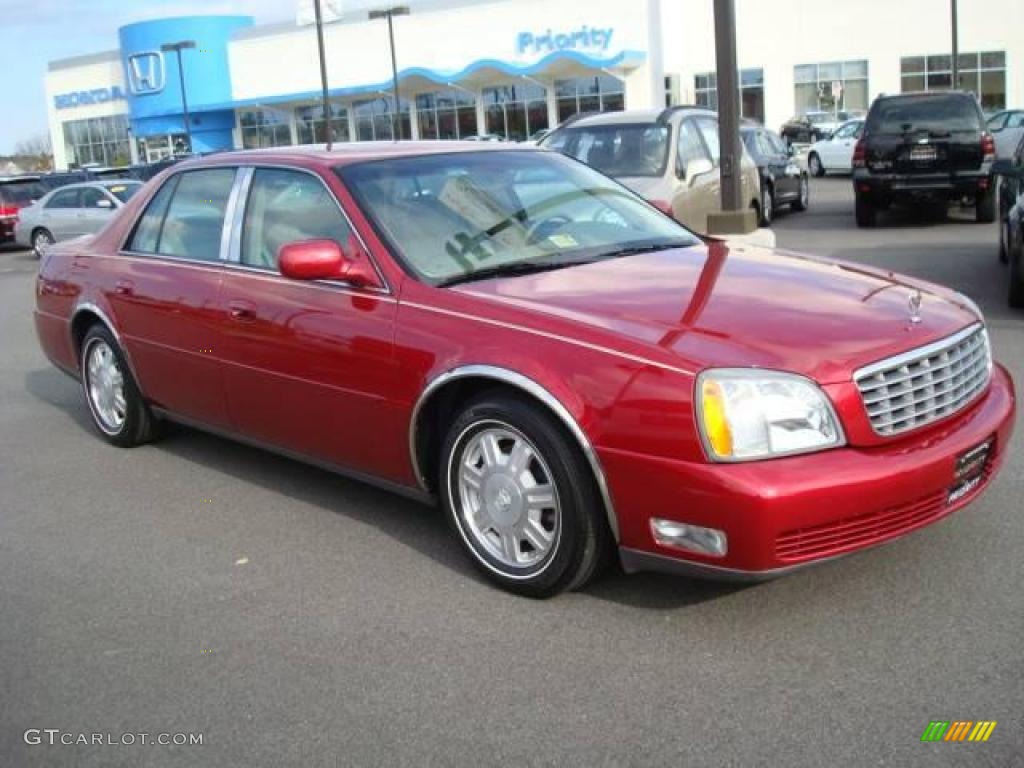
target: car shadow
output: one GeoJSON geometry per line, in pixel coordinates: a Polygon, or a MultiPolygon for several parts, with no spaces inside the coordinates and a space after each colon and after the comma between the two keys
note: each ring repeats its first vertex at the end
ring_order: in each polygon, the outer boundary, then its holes
{"type": "MultiPolygon", "coordinates": [[[[375,528],[409,549],[465,577],[485,583],[455,539],[439,509],[296,460],[195,429],[168,422],[154,448],[206,469],[210,469],[271,492],[375,528]]],[[[630,607],[662,611],[681,608],[726,596],[745,586],[701,581],[647,573],[627,575],[614,563],[602,577],[577,594],[630,607]]],[[[25,374],[26,390],[40,401],[65,412],[80,428],[99,440],[75,381],[55,369],[38,369],[25,374]]]]}

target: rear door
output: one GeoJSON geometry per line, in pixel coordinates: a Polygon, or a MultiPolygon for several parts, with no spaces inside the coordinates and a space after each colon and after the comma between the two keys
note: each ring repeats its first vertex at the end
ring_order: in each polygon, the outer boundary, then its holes
{"type": "Polygon", "coordinates": [[[194,421],[216,427],[228,427],[219,356],[226,315],[219,299],[223,272],[221,257],[227,240],[224,226],[228,209],[234,205],[236,169],[232,167],[191,169],[169,177],[147,206],[128,239],[117,272],[107,285],[108,297],[144,392],[157,406],[194,421]]]}
{"type": "Polygon", "coordinates": [[[406,447],[392,439],[403,418],[401,409],[387,397],[400,373],[393,358],[393,334],[397,303],[384,284],[356,287],[341,281],[298,281],[280,275],[277,255],[284,244],[316,239],[334,240],[353,258],[369,258],[330,189],[318,174],[288,167],[249,168],[244,212],[231,247],[231,262],[225,272],[222,305],[230,323],[221,350],[232,428],[253,439],[337,465],[399,480],[394,468],[404,466],[406,447]]]}

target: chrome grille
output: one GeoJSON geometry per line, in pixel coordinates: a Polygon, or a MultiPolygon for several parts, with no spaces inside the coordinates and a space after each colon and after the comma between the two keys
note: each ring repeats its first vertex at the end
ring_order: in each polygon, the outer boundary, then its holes
{"type": "Polygon", "coordinates": [[[931,423],[961,410],[985,389],[991,376],[991,354],[987,334],[982,326],[974,326],[946,339],[858,370],[854,377],[872,426],[878,435],[889,436],[899,434],[931,423]]]}

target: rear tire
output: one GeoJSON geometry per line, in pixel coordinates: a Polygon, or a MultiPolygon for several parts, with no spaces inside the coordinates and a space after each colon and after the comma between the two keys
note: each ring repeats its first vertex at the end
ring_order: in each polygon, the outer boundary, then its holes
{"type": "Polygon", "coordinates": [[[442,451],[439,482],[443,507],[455,535],[472,562],[488,580],[511,592],[534,598],[544,598],[586,585],[605,563],[612,543],[594,478],[582,454],[554,418],[529,401],[494,390],[471,401],[450,427],[442,451]]]}
{"type": "Polygon", "coordinates": [[[996,217],[996,203],[994,190],[991,188],[983,192],[979,192],[975,202],[976,210],[976,221],[980,223],[991,223],[995,221],[996,217]]]}
{"type": "Polygon", "coordinates": [[[876,226],[877,216],[876,208],[870,199],[862,195],[856,195],[855,212],[856,223],[858,227],[868,228],[876,226]]]}
{"type": "Polygon", "coordinates": [[[826,175],[826,171],[817,153],[813,152],[808,156],[808,169],[811,174],[816,177],[822,177],[826,175]]]}
{"type": "Polygon", "coordinates": [[[95,324],[86,333],[81,346],[80,362],[81,384],[94,425],[107,442],[120,447],[132,447],[151,441],[156,436],[157,422],[144,400],[127,364],[123,353],[111,331],[103,324],[95,324]]]}

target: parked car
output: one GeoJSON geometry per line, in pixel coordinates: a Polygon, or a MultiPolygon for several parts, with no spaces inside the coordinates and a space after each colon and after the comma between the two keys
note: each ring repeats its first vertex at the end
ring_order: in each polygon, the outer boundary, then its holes
{"type": "MultiPolygon", "coordinates": [[[[616,179],[689,228],[706,234],[708,215],[721,210],[720,194],[721,182],[717,114],[711,111],[695,107],[673,107],[663,110],[634,110],[577,116],[568,120],[544,139],[539,146],[567,154],[616,179]]],[[[760,182],[756,166],[745,152],[742,162],[742,198],[762,217],[760,182]]]]}
{"type": "Polygon", "coordinates": [[[0,177],[0,245],[13,243],[15,239],[15,228],[22,210],[46,194],[46,190],[40,183],[39,176],[27,175],[20,176],[0,177]]]}
{"type": "Polygon", "coordinates": [[[1015,150],[1009,158],[1000,158],[995,165],[999,188],[999,250],[1000,260],[1009,264],[1008,285],[1008,298],[1010,306],[1016,308],[1024,308],[1024,137],[1022,137],[1015,150]]]}
{"type": "Polygon", "coordinates": [[[986,122],[988,130],[993,134],[996,144],[996,154],[998,158],[1010,158],[1024,135],[1024,110],[1014,109],[1016,110],[1004,110],[996,113],[989,117],[986,122]]]}
{"type": "Polygon", "coordinates": [[[788,205],[795,211],[805,211],[809,203],[809,185],[808,174],[796,162],[793,148],[785,144],[775,131],[745,125],[741,130],[741,137],[747,151],[753,159],[759,171],[761,190],[761,225],[770,226],[775,213],[780,206],[788,205]]]}
{"type": "Polygon", "coordinates": [[[973,94],[957,91],[942,91],[878,97],[869,111],[863,135],[855,147],[853,160],[856,222],[860,226],[874,226],[877,210],[893,203],[920,201],[964,201],[974,205],[978,222],[995,221],[996,211],[992,166],[995,159],[995,142],[987,130],[980,106],[973,94]]]}
{"type": "Polygon", "coordinates": [[[942,519],[979,497],[1008,454],[1016,401],[1010,376],[992,357],[982,315],[968,298],[942,287],[857,265],[714,241],[708,245],[613,180],[558,153],[505,144],[404,142],[234,153],[179,164],[145,187],[100,235],[55,245],[40,263],[34,319],[41,346],[54,365],[78,378],[97,433],[115,446],[133,446],[156,437],[163,419],[181,421],[316,462],[441,505],[460,545],[483,574],[509,590],[540,597],[586,584],[615,551],[626,570],[664,570],[729,579],[761,579],[883,542],[942,519]]]}
{"type": "Polygon", "coordinates": [[[40,175],[39,180],[42,185],[49,191],[71,184],[82,183],[93,180],[88,172],[81,170],[75,171],[50,172],[40,175]]]}
{"type": "Polygon", "coordinates": [[[807,162],[809,172],[813,175],[819,177],[825,176],[827,172],[851,172],[853,154],[856,143],[863,133],[864,119],[854,119],[844,123],[827,138],[822,139],[812,144],[808,152],[807,162]]]}
{"type": "Polygon", "coordinates": [[[143,186],[140,182],[129,180],[114,180],[105,182],[90,182],[64,186],[50,192],[33,204],[22,209],[15,230],[15,239],[20,244],[33,249],[39,256],[54,243],[88,234],[94,234],[107,224],[111,218],[143,186]]]}
{"type": "Polygon", "coordinates": [[[828,137],[845,121],[863,116],[862,112],[842,110],[833,112],[825,111],[810,111],[794,117],[785,123],[780,130],[781,135],[789,144],[809,144],[828,137]]]}

